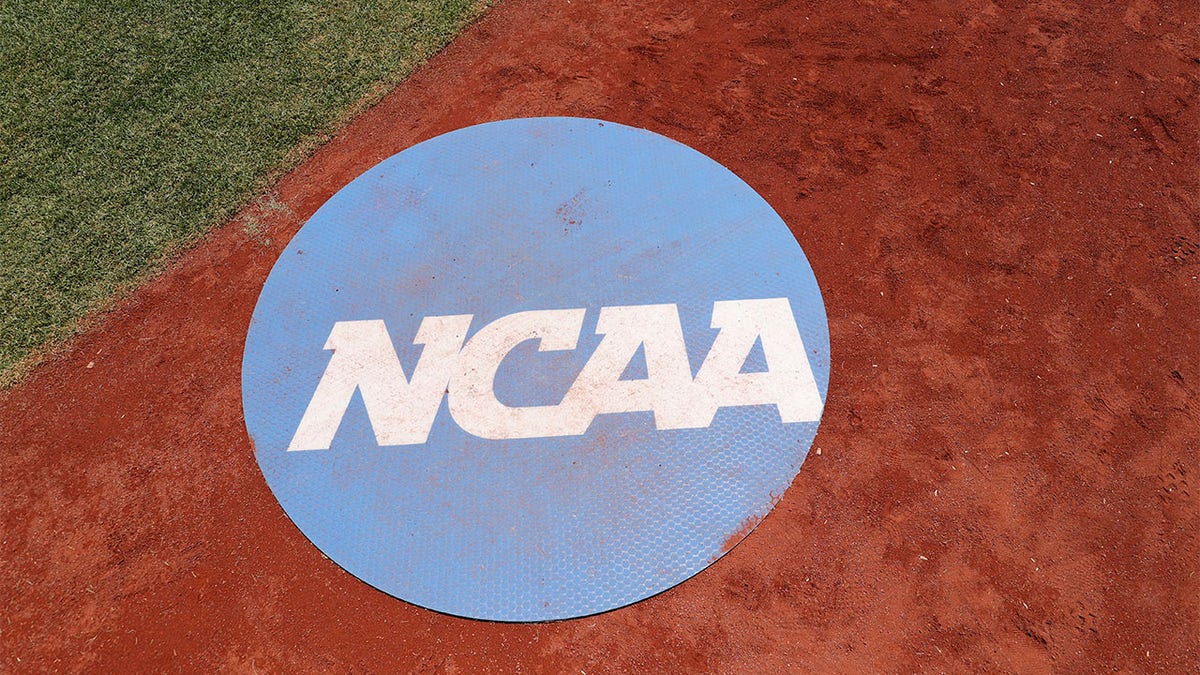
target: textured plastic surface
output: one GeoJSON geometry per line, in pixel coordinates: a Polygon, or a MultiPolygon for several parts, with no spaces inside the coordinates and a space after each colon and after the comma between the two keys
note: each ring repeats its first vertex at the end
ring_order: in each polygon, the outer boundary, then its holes
{"type": "MultiPolygon", "coordinates": [[[[570,118],[538,118],[496,122],[459,130],[419,144],[379,164],[342,189],[308,221],[279,258],[260,296],[247,337],[242,371],[245,418],[265,480],[293,522],[322,551],[356,577],[398,598],[448,614],[504,621],[550,620],[587,615],[634,603],[682,582],[719,558],[767,514],[793,480],[816,434],[817,422],[783,423],[774,405],[720,408],[708,429],[657,430],[651,412],[599,415],[582,436],[487,441],[461,430],[442,402],[426,444],[379,447],[360,394],[355,392],[329,449],[291,453],[286,449],[331,357],[324,347],[335,321],[383,319],[405,373],[411,375],[422,350],[412,339],[425,316],[472,314],[470,334],[499,317],[525,310],[588,308],[576,350],[538,352],[535,341],[523,343],[506,356],[495,378],[496,397],[512,406],[556,404],[562,398],[601,339],[595,329],[601,306],[675,303],[695,374],[718,333],[710,325],[714,300],[788,297],[823,401],[830,371],[827,320],[816,281],[795,238],[771,207],[741,180],[708,157],[658,134],[607,122],[570,118]]],[[[638,354],[624,376],[645,377],[638,354]]],[[[764,368],[758,346],[744,368],[764,368]]]]}

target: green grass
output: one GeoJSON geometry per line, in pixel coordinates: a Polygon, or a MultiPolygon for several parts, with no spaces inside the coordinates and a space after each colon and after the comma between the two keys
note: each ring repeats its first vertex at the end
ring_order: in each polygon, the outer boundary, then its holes
{"type": "Polygon", "coordinates": [[[141,0],[94,1],[0,0],[0,385],[11,383],[46,351],[61,343],[117,295],[157,270],[192,241],[225,219],[318,145],[354,111],[375,100],[448,41],[484,7],[478,0],[351,1],[141,0]]]}

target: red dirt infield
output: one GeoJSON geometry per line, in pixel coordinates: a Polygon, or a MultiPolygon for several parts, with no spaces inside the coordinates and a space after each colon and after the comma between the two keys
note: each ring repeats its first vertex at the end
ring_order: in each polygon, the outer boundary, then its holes
{"type": "Polygon", "coordinates": [[[842,671],[1196,672],[1200,667],[1200,226],[1197,6],[1139,1],[1093,8],[1062,2],[844,3],[503,1],[430,63],[279,183],[273,195],[284,208],[251,207],[0,398],[0,494],[2,498],[0,663],[5,670],[481,671],[842,671]],[[365,169],[415,143],[468,124],[535,114],[597,117],[656,131],[696,148],[730,168],[764,196],[794,230],[820,281],[829,314],[833,363],[827,406],[814,449],[790,490],[754,533],[719,562],[684,584],[634,606],[589,618],[544,624],[498,624],[448,617],[398,601],[351,577],[312,546],[288,520],[259,473],[242,419],[240,385],[242,345],[254,303],[277,254],[314,209],[365,169]],[[262,225],[252,237],[242,225],[251,217],[262,225]]]}

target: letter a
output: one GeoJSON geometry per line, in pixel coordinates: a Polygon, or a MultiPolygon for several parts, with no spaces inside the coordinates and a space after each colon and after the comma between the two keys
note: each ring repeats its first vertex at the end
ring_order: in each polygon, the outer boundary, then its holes
{"type": "Polygon", "coordinates": [[[605,336],[586,364],[565,398],[562,406],[572,434],[585,434],[595,415],[653,410],[656,429],[676,429],[689,427],[692,381],[691,372],[676,304],[602,307],[595,332],[605,336]],[[644,346],[647,374],[646,379],[632,380],[619,379],[639,348],[644,346]]]}
{"type": "Polygon", "coordinates": [[[714,302],[711,326],[721,329],[695,379],[694,425],[709,426],[718,407],[775,404],[783,423],[819,420],[823,406],[806,351],[787,298],[714,302]],[[744,373],[740,372],[756,340],[761,339],[768,372],[744,373]]]}
{"type": "Polygon", "coordinates": [[[413,343],[424,346],[410,382],[405,376],[384,322],[377,320],[335,322],[324,348],[333,354],[289,446],[288,451],[329,449],[355,390],[360,390],[377,442],[380,446],[419,444],[426,441],[472,319],[471,315],[424,317],[413,343]]]}

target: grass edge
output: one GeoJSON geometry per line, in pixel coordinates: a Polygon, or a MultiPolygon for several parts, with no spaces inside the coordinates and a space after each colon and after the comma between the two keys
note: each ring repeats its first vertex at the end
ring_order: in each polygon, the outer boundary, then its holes
{"type": "Polygon", "coordinates": [[[122,302],[160,276],[169,272],[185,255],[198,247],[222,228],[235,225],[239,214],[273,191],[280,181],[349,127],[353,120],[375,106],[421,68],[444,51],[501,0],[476,0],[470,9],[459,21],[450,37],[442,44],[430,49],[427,54],[417,53],[400,67],[393,77],[381,80],[327,124],[307,134],[272,167],[228,207],[212,217],[195,233],[171,245],[140,273],[133,278],[120,284],[111,292],[62,328],[60,335],[51,338],[8,367],[0,372],[0,395],[5,395],[27,380],[40,365],[66,352],[80,336],[96,328],[118,308],[122,302]]]}

